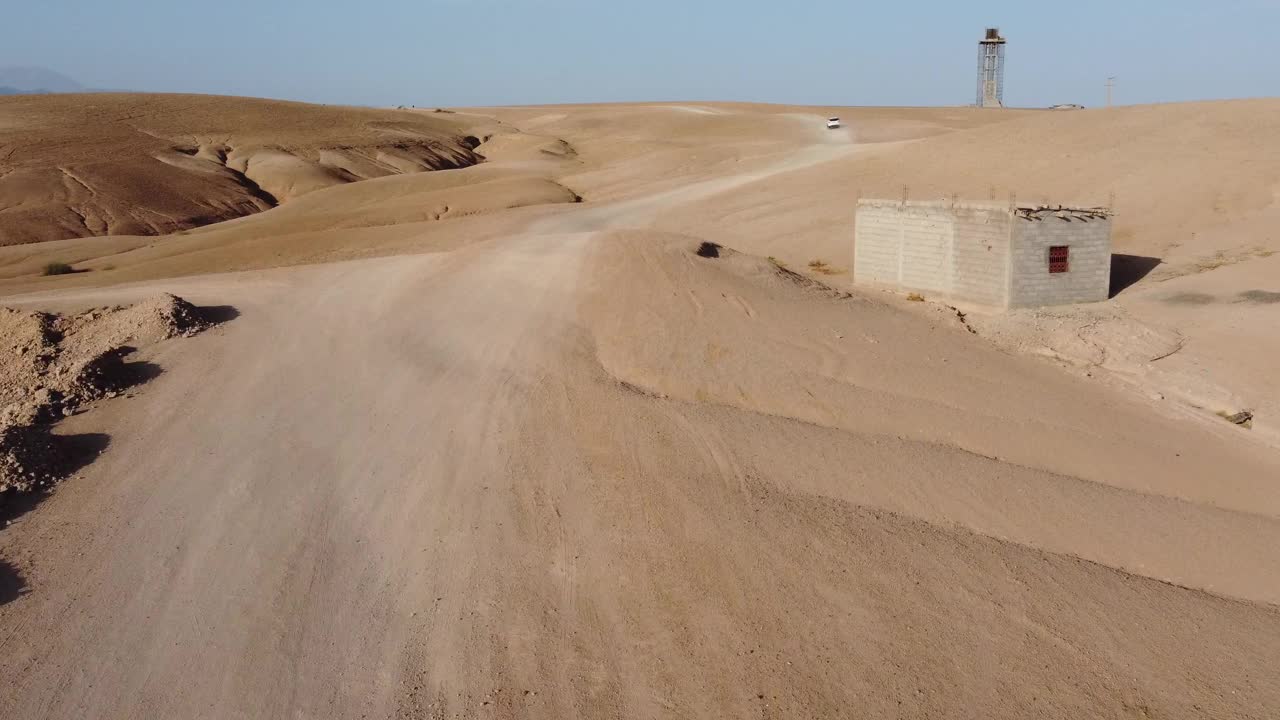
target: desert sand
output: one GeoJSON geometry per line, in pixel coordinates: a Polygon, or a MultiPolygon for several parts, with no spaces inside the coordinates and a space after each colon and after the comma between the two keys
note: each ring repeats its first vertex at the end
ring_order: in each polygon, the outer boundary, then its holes
{"type": "Polygon", "coordinates": [[[8,504],[0,537],[0,717],[719,717],[1266,718],[1280,705],[1280,484],[1278,344],[1280,101],[1227,102],[1063,112],[789,107],[712,103],[383,111],[271,104],[274,121],[251,131],[226,122],[265,111],[256,100],[156,96],[138,100],[136,154],[94,152],[83,128],[64,151],[16,119],[32,110],[0,100],[0,133],[25,132],[32,177],[64,164],[101,162],[94,211],[63,182],[12,184],[38,212],[0,218],[18,244],[0,248],[0,305],[79,318],[94,307],[149,307],[170,292],[223,320],[193,337],[148,336],[129,358],[157,369],[130,397],[93,398],[53,429],[58,436],[101,438],[102,452],[43,495],[8,504]],[[852,208],[857,195],[897,197],[905,185],[912,196],[1116,202],[1117,297],[1096,306],[991,315],[851,287],[852,208]],[[75,224],[70,216],[137,217],[138,199],[112,200],[110,178],[140,188],[154,165],[136,158],[193,148],[215,183],[171,176],[185,208],[224,208],[209,225],[192,209],[168,223],[75,224]],[[376,157],[388,127],[409,128],[450,162],[342,175],[326,157],[376,157]],[[272,169],[261,181],[230,158],[248,152],[272,169]],[[1218,411],[1254,409],[1251,430],[1222,421],[1218,411]],[[242,201],[248,177],[275,202],[242,201]],[[80,272],[42,278],[40,268],[57,260],[80,272]]]}

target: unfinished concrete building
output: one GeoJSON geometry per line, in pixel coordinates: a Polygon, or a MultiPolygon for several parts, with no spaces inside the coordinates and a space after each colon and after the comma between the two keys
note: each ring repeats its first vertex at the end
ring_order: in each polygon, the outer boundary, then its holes
{"type": "Polygon", "coordinates": [[[860,200],[857,209],[854,255],[854,279],[857,284],[917,292],[932,298],[1002,309],[1105,301],[1109,295],[1111,256],[1111,215],[1103,208],[1019,207],[1006,204],[974,204],[880,200],[860,200]]]}

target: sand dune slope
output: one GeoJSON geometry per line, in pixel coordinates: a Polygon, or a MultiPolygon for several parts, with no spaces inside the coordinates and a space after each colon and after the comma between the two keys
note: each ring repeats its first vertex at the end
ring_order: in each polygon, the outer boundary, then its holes
{"type": "MultiPolygon", "coordinates": [[[[1280,101],[1269,99],[1130,107],[1081,112],[994,113],[996,120],[967,120],[964,111],[885,109],[869,113],[831,109],[846,118],[857,151],[734,185],[732,191],[669,206],[642,225],[688,234],[761,256],[772,257],[802,272],[820,261],[825,281],[849,288],[852,276],[853,203],[857,195],[927,199],[1019,199],[1032,202],[1117,203],[1113,272],[1114,301],[1099,306],[1022,312],[972,324],[1005,348],[1057,358],[1080,374],[1111,373],[1148,396],[1165,398],[1207,419],[1248,409],[1257,412],[1254,437],[1280,447],[1280,379],[1265,359],[1275,356],[1280,290],[1280,128],[1276,123],[1280,101]]],[[[784,128],[762,151],[794,156],[807,150],[786,145],[784,128]]],[[[590,200],[594,175],[576,175],[565,181],[590,200]]],[[[550,124],[578,143],[570,118],[550,124]]],[[[745,171],[746,160],[716,167],[722,173],[745,171]]],[[[715,137],[710,131],[687,137],[686,154],[695,139],[715,137]]],[[[610,181],[626,186],[625,170],[615,170],[610,181]]],[[[737,152],[759,145],[740,143],[737,152]]]]}

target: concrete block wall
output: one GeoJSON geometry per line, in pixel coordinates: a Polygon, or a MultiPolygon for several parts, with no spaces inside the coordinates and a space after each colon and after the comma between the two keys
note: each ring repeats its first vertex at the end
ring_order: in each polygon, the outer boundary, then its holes
{"type": "Polygon", "coordinates": [[[1110,274],[1110,220],[1105,213],[1090,211],[1051,211],[1011,208],[1006,205],[860,200],[857,211],[854,254],[854,283],[861,285],[874,285],[919,292],[931,298],[970,303],[995,308],[1024,307],[1100,301],[1108,298],[1110,274]],[[1070,247],[1070,270],[1065,273],[1049,273],[1048,248],[1058,245],[1070,247]]]}
{"type": "Polygon", "coordinates": [[[949,293],[950,244],[953,233],[952,223],[946,214],[935,208],[910,208],[899,213],[899,224],[901,235],[898,276],[900,285],[907,288],[936,293],[949,293]]]}
{"type": "Polygon", "coordinates": [[[1010,231],[1011,219],[1007,209],[966,206],[956,206],[953,210],[954,222],[952,299],[995,307],[1005,307],[1007,303],[1007,272],[1010,250],[1010,231]]]}
{"type": "Polygon", "coordinates": [[[855,231],[854,262],[854,279],[857,284],[887,285],[898,286],[900,279],[899,272],[901,265],[901,245],[903,234],[900,214],[894,207],[860,206],[857,212],[855,231]]]}
{"type": "Polygon", "coordinates": [[[1009,307],[1017,308],[1105,301],[1109,296],[1111,256],[1111,221],[1109,217],[1068,212],[1019,213],[1013,220],[1013,263],[1010,275],[1009,307]],[[1052,245],[1069,247],[1069,271],[1062,273],[1049,273],[1049,249],[1052,245]]]}
{"type": "Polygon", "coordinates": [[[864,200],[859,203],[855,230],[854,279],[856,284],[884,286],[919,292],[929,297],[1004,307],[1007,301],[1007,267],[1010,243],[1010,214],[1006,207],[994,206],[864,200]]]}

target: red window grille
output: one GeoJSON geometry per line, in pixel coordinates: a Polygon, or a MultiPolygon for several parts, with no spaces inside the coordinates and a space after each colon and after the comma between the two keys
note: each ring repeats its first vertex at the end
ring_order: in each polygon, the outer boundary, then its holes
{"type": "Polygon", "coordinates": [[[1065,273],[1069,271],[1069,246],[1051,246],[1049,249],[1048,259],[1049,273],[1065,273]]]}

